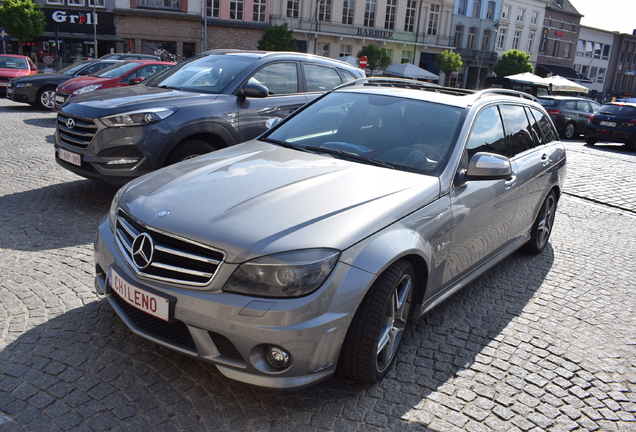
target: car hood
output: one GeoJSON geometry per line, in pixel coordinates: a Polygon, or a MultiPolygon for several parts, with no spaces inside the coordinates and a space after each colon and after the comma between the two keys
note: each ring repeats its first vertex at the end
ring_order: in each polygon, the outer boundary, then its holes
{"type": "Polygon", "coordinates": [[[67,80],[72,78],[74,76],[70,75],[57,73],[37,73],[39,74],[34,74],[20,77],[16,78],[14,82],[24,82],[47,81],[51,79],[65,79],[67,80]]]}
{"type": "Polygon", "coordinates": [[[59,85],[57,90],[66,93],[71,93],[76,90],[83,87],[90,85],[97,84],[103,84],[112,82],[116,82],[119,78],[106,78],[90,76],[82,76],[80,77],[72,78],[59,85]]]}
{"type": "Polygon", "coordinates": [[[223,250],[228,262],[240,263],[259,256],[285,251],[312,248],[329,248],[343,250],[437,198],[439,194],[439,182],[437,178],[353,162],[289,149],[254,140],[155,171],[126,185],[118,205],[126,212],[149,226],[223,250]],[[158,213],[166,211],[168,216],[158,217],[158,213]]]}
{"type": "Polygon", "coordinates": [[[189,104],[209,103],[218,98],[218,94],[199,93],[142,85],[118,87],[103,90],[96,94],[91,92],[75,96],[68,101],[61,110],[65,113],[90,118],[105,116],[132,110],[161,106],[183,106],[189,104]]]}
{"type": "Polygon", "coordinates": [[[7,68],[0,68],[0,76],[3,77],[7,78],[11,78],[28,75],[30,74],[30,71],[26,70],[13,69],[7,68]]]}

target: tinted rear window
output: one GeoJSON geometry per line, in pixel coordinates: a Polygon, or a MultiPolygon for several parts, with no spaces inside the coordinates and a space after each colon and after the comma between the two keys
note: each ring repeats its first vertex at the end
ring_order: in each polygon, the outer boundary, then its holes
{"type": "Polygon", "coordinates": [[[539,98],[539,101],[543,106],[548,107],[553,107],[557,105],[558,103],[558,101],[553,99],[545,99],[539,98]]]}
{"type": "Polygon", "coordinates": [[[615,105],[604,105],[599,111],[600,113],[624,117],[632,117],[636,118],[636,107],[629,106],[615,105]]]}

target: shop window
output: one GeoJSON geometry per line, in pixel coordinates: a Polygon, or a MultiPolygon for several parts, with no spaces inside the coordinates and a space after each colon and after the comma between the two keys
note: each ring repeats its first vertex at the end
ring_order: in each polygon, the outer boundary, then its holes
{"type": "Polygon", "coordinates": [[[215,18],[219,18],[220,16],[220,0],[207,0],[206,15],[206,16],[215,18]]]}
{"type": "Polygon", "coordinates": [[[137,4],[138,6],[154,8],[169,9],[175,9],[180,10],[181,5],[179,0],[137,0],[137,4]]]}

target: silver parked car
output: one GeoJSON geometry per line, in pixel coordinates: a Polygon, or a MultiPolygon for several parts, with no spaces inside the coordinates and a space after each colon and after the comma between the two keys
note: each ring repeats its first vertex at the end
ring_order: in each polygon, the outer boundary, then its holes
{"type": "Polygon", "coordinates": [[[566,170],[566,153],[544,108],[532,96],[508,90],[470,91],[429,86],[406,80],[365,79],[343,85],[313,101],[256,139],[160,169],[130,182],[115,195],[109,215],[101,222],[95,248],[97,291],[106,295],[114,310],[136,334],[182,353],[213,362],[225,376],[262,387],[289,388],[310,385],[339,371],[343,377],[363,383],[377,383],[389,370],[396,357],[407,321],[417,319],[519,248],[537,254],[547,246],[566,170]]]}

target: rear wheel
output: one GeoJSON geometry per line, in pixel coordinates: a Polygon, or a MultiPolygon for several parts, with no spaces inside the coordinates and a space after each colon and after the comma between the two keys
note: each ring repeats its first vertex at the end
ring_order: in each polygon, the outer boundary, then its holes
{"type": "Polygon", "coordinates": [[[571,139],[575,137],[576,133],[576,126],[574,123],[570,122],[571,123],[567,123],[564,129],[564,137],[567,139],[571,139]]]}
{"type": "Polygon", "coordinates": [[[596,144],[597,140],[589,137],[585,137],[585,140],[586,144],[592,146],[596,144]]]}
{"type": "Polygon", "coordinates": [[[389,267],[376,281],[363,300],[350,326],[342,348],[338,370],[347,378],[366,384],[373,384],[380,380],[387,374],[395,360],[409,316],[413,297],[414,283],[414,270],[411,264],[405,260],[400,260],[389,267]]]}
{"type": "Polygon", "coordinates": [[[529,253],[536,254],[542,252],[548,242],[553,226],[557,204],[556,192],[551,191],[546,198],[540,209],[536,219],[531,230],[531,238],[524,246],[524,250],[529,253]]]}
{"type": "Polygon", "coordinates": [[[37,99],[36,103],[38,108],[46,110],[52,110],[55,106],[55,88],[50,87],[42,89],[38,92],[37,99]]]}
{"type": "Polygon", "coordinates": [[[210,144],[204,141],[196,139],[187,139],[178,145],[170,154],[166,160],[164,166],[166,166],[202,155],[216,150],[216,148],[210,144]]]}

